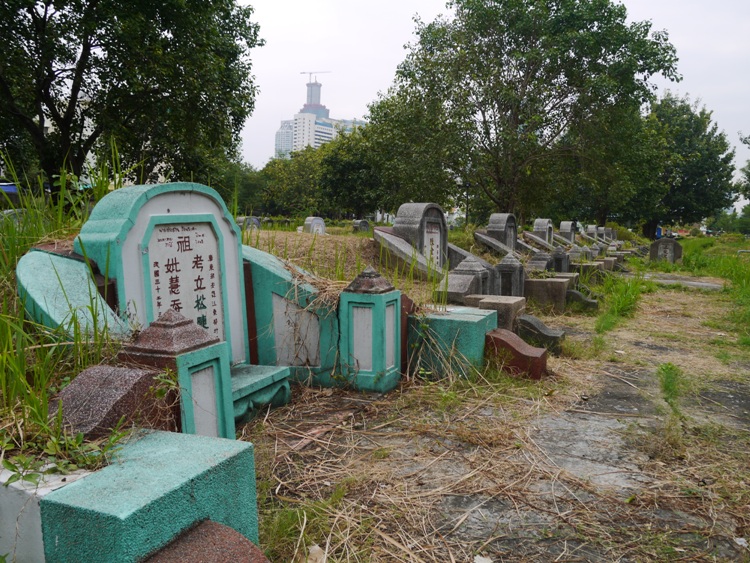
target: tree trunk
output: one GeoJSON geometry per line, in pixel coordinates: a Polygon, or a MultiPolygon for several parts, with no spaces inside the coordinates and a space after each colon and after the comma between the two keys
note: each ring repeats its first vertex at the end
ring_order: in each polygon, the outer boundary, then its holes
{"type": "Polygon", "coordinates": [[[643,224],[642,231],[643,236],[651,240],[656,240],[656,230],[658,226],[659,222],[657,219],[652,219],[643,224]]]}

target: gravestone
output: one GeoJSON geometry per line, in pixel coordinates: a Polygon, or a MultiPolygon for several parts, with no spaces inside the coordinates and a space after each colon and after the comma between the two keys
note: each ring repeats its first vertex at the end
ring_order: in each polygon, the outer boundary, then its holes
{"type": "Polygon", "coordinates": [[[507,254],[496,267],[497,274],[500,280],[500,295],[509,296],[524,297],[524,277],[525,277],[523,264],[516,258],[512,254],[507,254]]]}
{"type": "Polygon", "coordinates": [[[555,249],[552,254],[553,266],[554,271],[558,272],[565,273],[569,272],[570,266],[570,256],[565,251],[565,250],[558,246],[555,249]]]}
{"type": "Polygon", "coordinates": [[[436,269],[440,269],[447,261],[447,225],[443,209],[435,203],[407,203],[401,205],[397,213],[392,232],[399,237],[407,241],[436,269]]]}
{"type": "Polygon", "coordinates": [[[118,310],[135,328],[145,328],[170,308],[192,320],[214,337],[229,344],[231,363],[247,362],[249,358],[243,270],[241,266],[241,232],[218,193],[213,189],[199,184],[178,182],[169,184],[132,186],[112,191],[98,203],[73,244],[75,251],[96,263],[100,272],[115,282],[118,310]]]}
{"type": "Polygon", "coordinates": [[[531,257],[527,263],[527,270],[532,271],[538,271],[553,270],[553,257],[549,254],[545,252],[539,252],[531,257]]]}
{"type": "Polygon", "coordinates": [[[251,216],[238,216],[237,219],[237,223],[240,228],[244,231],[248,230],[261,229],[261,220],[259,217],[251,216]]]}
{"type": "Polygon", "coordinates": [[[605,227],[597,227],[597,239],[604,243],[608,243],[605,227]]]}
{"type": "Polygon", "coordinates": [[[570,262],[579,262],[583,255],[582,249],[578,245],[574,244],[571,248],[568,253],[570,262]]]}
{"type": "Polygon", "coordinates": [[[572,243],[575,242],[575,238],[577,231],[577,225],[575,221],[563,221],[560,223],[560,227],[559,231],[561,236],[572,243]]]}
{"type": "Polygon", "coordinates": [[[552,221],[549,219],[535,219],[533,227],[533,234],[543,240],[549,244],[553,244],[553,238],[554,230],[552,221]]]}
{"type": "Polygon", "coordinates": [[[478,294],[487,295],[491,293],[490,272],[475,257],[471,256],[465,259],[454,269],[447,274],[447,280],[444,279],[440,284],[439,291],[447,287],[447,299],[449,303],[456,304],[464,304],[464,299],[467,295],[478,294]]]}
{"type": "Polygon", "coordinates": [[[370,223],[366,220],[353,220],[353,232],[370,232],[370,223]]]}
{"type": "Polygon", "coordinates": [[[515,215],[508,213],[495,213],[490,216],[487,229],[487,235],[503,244],[512,251],[515,251],[517,236],[517,227],[515,215]]]}
{"type": "Polygon", "coordinates": [[[586,226],[586,234],[590,237],[595,240],[599,240],[597,238],[597,225],[593,224],[591,224],[586,226]]]}
{"type": "Polygon", "coordinates": [[[306,217],[303,228],[303,232],[313,234],[319,234],[321,235],[326,233],[325,222],[321,217],[306,217]]]}
{"type": "Polygon", "coordinates": [[[649,256],[651,261],[666,261],[670,263],[676,263],[682,259],[682,247],[675,239],[669,238],[661,238],[653,242],[650,246],[650,251],[649,256]]]}

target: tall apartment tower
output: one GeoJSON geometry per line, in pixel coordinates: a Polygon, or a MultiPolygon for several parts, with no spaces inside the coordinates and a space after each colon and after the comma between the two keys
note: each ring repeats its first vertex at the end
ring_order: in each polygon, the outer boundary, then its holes
{"type": "Polygon", "coordinates": [[[321,90],[322,84],[316,81],[307,82],[307,95],[306,102],[292,120],[283,120],[279,129],[276,134],[275,145],[275,157],[280,158],[288,158],[291,152],[303,150],[307,145],[317,148],[334,139],[342,131],[350,131],[356,126],[363,126],[365,122],[358,120],[336,120],[329,117],[329,110],[321,102],[321,90]]]}

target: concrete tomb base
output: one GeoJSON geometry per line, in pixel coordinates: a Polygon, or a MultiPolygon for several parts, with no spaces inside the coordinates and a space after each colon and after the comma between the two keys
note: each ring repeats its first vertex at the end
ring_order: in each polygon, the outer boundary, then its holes
{"type": "Polygon", "coordinates": [[[570,283],[570,279],[556,278],[537,279],[527,278],[524,284],[524,291],[526,299],[534,302],[543,307],[550,307],[556,313],[564,313],[568,287],[570,283]]]}
{"type": "Polygon", "coordinates": [[[505,296],[491,295],[467,295],[464,300],[465,306],[476,307],[480,309],[493,310],[497,311],[497,327],[512,331],[515,325],[516,318],[525,312],[526,299],[522,297],[505,296]]]}
{"type": "Polygon", "coordinates": [[[408,343],[410,354],[409,366],[412,373],[420,371],[424,374],[436,379],[444,377],[452,370],[462,376],[467,376],[474,370],[480,370],[483,365],[486,333],[497,328],[497,313],[493,310],[484,310],[468,307],[449,307],[447,311],[428,313],[422,316],[413,315],[409,317],[408,332],[408,343]]]}

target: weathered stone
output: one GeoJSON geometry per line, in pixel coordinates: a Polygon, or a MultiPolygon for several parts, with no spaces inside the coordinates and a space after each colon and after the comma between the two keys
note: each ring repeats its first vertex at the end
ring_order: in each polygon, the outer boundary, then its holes
{"type": "Polygon", "coordinates": [[[559,355],[562,351],[562,346],[565,336],[565,332],[561,330],[548,328],[540,319],[532,315],[525,314],[518,317],[518,335],[524,340],[528,342],[545,348],[554,354],[559,355]]]}
{"type": "Polygon", "coordinates": [[[578,285],[579,278],[580,276],[578,272],[574,272],[570,271],[571,272],[560,272],[556,273],[555,278],[566,279],[570,280],[569,289],[577,289],[578,285]]]}
{"type": "Polygon", "coordinates": [[[552,254],[553,266],[553,270],[557,272],[565,273],[569,271],[570,258],[568,254],[559,246],[555,248],[552,254]]]}
{"type": "Polygon", "coordinates": [[[320,217],[306,217],[303,227],[303,232],[313,234],[326,234],[325,221],[320,217]]]}
{"type": "Polygon", "coordinates": [[[487,236],[488,236],[498,241],[513,251],[515,250],[517,235],[517,225],[515,215],[508,213],[495,213],[490,216],[487,229],[487,236]]]}
{"type": "Polygon", "coordinates": [[[655,261],[662,260],[671,263],[675,263],[682,260],[682,247],[674,238],[662,238],[656,240],[650,245],[649,252],[649,257],[651,261],[655,261]]]}
{"type": "Polygon", "coordinates": [[[529,301],[533,301],[543,307],[549,307],[556,313],[560,314],[564,312],[566,301],[566,295],[570,280],[558,278],[536,279],[530,278],[525,280],[524,288],[525,296],[529,301]]]}
{"type": "Polygon", "coordinates": [[[181,534],[169,544],[153,555],[146,559],[144,563],[270,563],[270,561],[256,545],[232,528],[216,522],[205,520],[181,534]]]}
{"type": "Polygon", "coordinates": [[[353,220],[353,232],[370,232],[370,223],[366,220],[353,220]]]}
{"type": "Polygon", "coordinates": [[[471,256],[461,262],[458,267],[448,273],[447,278],[442,281],[437,291],[441,291],[447,287],[447,299],[449,303],[456,304],[464,304],[464,296],[472,294],[484,294],[486,295],[490,293],[490,273],[475,257],[471,256]]]}
{"type": "Polygon", "coordinates": [[[542,251],[552,251],[555,247],[550,243],[540,236],[541,233],[536,232],[532,233],[524,231],[522,234],[524,240],[533,246],[542,251]]]}
{"type": "Polygon", "coordinates": [[[515,325],[516,318],[525,312],[526,299],[522,297],[505,296],[469,295],[464,298],[465,305],[482,309],[495,310],[497,313],[497,318],[498,328],[503,328],[509,330],[513,330],[515,325]]]}
{"type": "Polygon", "coordinates": [[[496,267],[496,271],[500,281],[500,295],[524,297],[524,288],[525,274],[523,264],[511,254],[507,254],[496,267]]]}
{"type": "Polygon", "coordinates": [[[62,407],[62,418],[64,426],[72,430],[73,434],[81,432],[88,440],[108,435],[123,418],[125,427],[135,424],[144,427],[173,431],[177,430],[177,423],[173,411],[152,392],[158,371],[126,367],[94,366],[83,371],[58,395],[50,415],[53,419],[57,414],[57,409],[62,407]]]}
{"type": "Polygon", "coordinates": [[[573,307],[577,307],[584,311],[597,311],[599,306],[598,301],[587,297],[579,291],[571,289],[567,291],[567,304],[573,307]]]}
{"type": "Polygon", "coordinates": [[[436,269],[441,269],[447,258],[447,226],[444,211],[439,205],[432,203],[405,203],[399,207],[393,227],[393,233],[407,241],[436,269]]]}
{"type": "Polygon", "coordinates": [[[533,234],[543,240],[548,244],[552,244],[553,240],[553,236],[554,230],[552,220],[545,218],[542,219],[535,219],[533,227],[533,234]]]}
{"type": "MultiPolygon", "coordinates": [[[[458,267],[467,257],[472,257],[483,266],[489,273],[489,289],[488,294],[495,295],[500,295],[500,279],[494,266],[480,257],[473,254],[449,242],[447,246],[448,253],[449,267],[452,269],[458,267]]],[[[484,237],[493,242],[498,245],[497,241],[484,237]]]]}
{"type": "Polygon", "coordinates": [[[487,333],[485,346],[487,355],[499,359],[503,369],[515,375],[522,375],[538,381],[547,371],[547,350],[530,346],[514,333],[505,329],[499,328],[487,333]]]}
{"type": "Polygon", "coordinates": [[[247,230],[260,229],[261,227],[261,221],[259,217],[251,216],[238,216],[237,219],[237,224],[243,231],[247,230]]]}
{"type": "Polygon", "coordinates": [[[561,236],[570,242],[575,242],[575,237],[578,230],[577,222],[573,221],[562,221],[560,224],[559,232],[561,236]]]}
{"type": "Polygon", "coordinates": [[[530,245],[525,242],[519,237],[516,241],[516,249],[528,255],[534,255],[541,251],[537,249],[530,245]]]}
{"type": "MultiPolygon", "coordinates": [[[[502,257],[509,254],[514,255],[515,251],[510,247],[478,230],[474,232],[474,240],[493,251],[499,253],[502,257]]],[[[515,246],[515,239],[514,241],[514,248],[515,246]]]]}
{"type": "MultiPolygon", "coordinates": [[[[568,252],[569,260],[571,262],[579,262],[583,254],[582,248],[575,244],[573,244],[571,248],[568,252]]],[[[570,269],[570,263],[569,266],[570,269]]]]}
{"type": "Polygon", "coordinates": [[[178,355],[193,351],[217,343],[219,339],[211,336],[207,331],[200,328],[192,321],[171,309],[167,309],[156,321],[139,333],[133,341],[122,348],[117,357],[120,362],[143,366],[148,366],[159,369],[165,369],[177,370],[176,359],[178,355]]]}
{"type": "Polygon", "coordinates": [[[528,271],[541,271],[552,270],[554,264],[553,259],[551,255],[545,252],[540,252],[535,255],[528,261],[526,266],[528,271]]]}
{"type": "Polygon", "coordinates": [[[379,294],[394,291],[394,287],[387,279],[382,276],[371,266],[367,266],[344,290],[345,292],[354,293],[379,294]]]}

